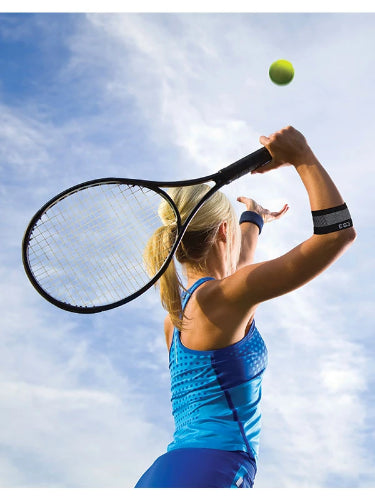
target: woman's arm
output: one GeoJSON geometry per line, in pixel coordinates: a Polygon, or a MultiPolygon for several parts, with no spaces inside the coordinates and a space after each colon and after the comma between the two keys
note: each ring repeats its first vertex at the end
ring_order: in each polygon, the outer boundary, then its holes
{"type": "MultiPolygon", "coordinates": [[[[244,222],[240,224],[241,238],[241,249],[237,269],[238,270],[245,266],[253,263],[256,247],[261,229],[255,222],[244,222]]],[[[246,206],[246,211],[254,212],[260,216],[264,224],[280,218],[288,211],[289,207],[287,204],[278,212],[272,212],[258,204],[255,200],[242,196],[241,196],[236,199],[246,206]]]]}
{"type": "MultiPolygon", "coordinates": [[[[219,301],[223,300],[222,308],[229,307],[233,314],[228,315],[233,319],[236,314],[239,322],[253,312],[258,304],[289,292],[305,284],[317,276],[329,266],[349,247],[356,237],[356,232],[352,226],[345,229],[337,230],[324,234],[314,234],[308,239],[281,257],[265,262],[244,266],[233,274],[219,283],[220,291],[217,295],[219,301]]],[[[293,164],[307,191],[312,211],[333,208],[343,204],[343,198],[333,181],[312,152],[303,135],[292,127],[288,127],[268,138],[262,137],[261,142],[271,153],[273,160],[267,165],[256,170],[261,173],[289,164],[293,164]]],[[[221,304],[217,304],[219,311],[221,304]]]]}
{"type": "Polygon", "coordinates": [[[307,191],[309,198],[311,210],[320,210],[340,205],[345,203],[338,189],[328,174],[319,162],[302,134],[292,127],[287,127],[279,132],[273,134],[269,137],[261,136],[260,141],[270,152],[274,159],[268,164],[253,171],[252,174],[263,173],[285,165],[293,164],[307,191]]]}
{"type": "Polygon", "coordinates": [[[252,223],[244,223],[240,225],[241,237],[241,248],[240,255],[236,270],[240,269],[247,265],[253,264],[257,244],[260,232],[258,226],[252,223]]]}

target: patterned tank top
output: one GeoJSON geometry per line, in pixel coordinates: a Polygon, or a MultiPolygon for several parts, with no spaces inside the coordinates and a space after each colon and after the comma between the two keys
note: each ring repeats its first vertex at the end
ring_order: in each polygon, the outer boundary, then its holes
{"type": "MultiPolygon", "coordinates": [[[[195,447],[245,451],[257,458],[258,454],[261,414],[260,409],[262,375],[267,365],[267,348],[253,321],[243,339],[236,343],[221,349],[202,351],[189,349],[182,344],[179,332],[175,327],[169,357],[169,365],[171,380],[172,411],[175,423],[174,441],[168,445],[168,451],[179,448],[195,447]]],[[[213,279],[208,277],[198,280],[182,297],[182,305],[184,309],[193,292],[206,281],[213,279]]]]}

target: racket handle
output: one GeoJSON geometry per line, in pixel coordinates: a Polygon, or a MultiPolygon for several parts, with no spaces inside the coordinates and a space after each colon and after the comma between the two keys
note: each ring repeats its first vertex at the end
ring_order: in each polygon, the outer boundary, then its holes
{"type": "Polygon", "coordinates": [[[271,161],[272,157],[268,150],[264,147],[248,155],[228,166],[219,171],[220,179],[226,184],[227,184],[240,177],[271,161]]]}

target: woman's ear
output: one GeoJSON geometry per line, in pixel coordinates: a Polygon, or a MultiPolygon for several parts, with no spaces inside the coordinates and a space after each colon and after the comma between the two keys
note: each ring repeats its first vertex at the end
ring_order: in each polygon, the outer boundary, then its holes
{"type": "Polygon", "coordinates": [[[217,235],[217,236],[220,242],[221,241],[226,242],[227,240],[227,221],[224,221],[220,224],[219,229],[217,235]]]}

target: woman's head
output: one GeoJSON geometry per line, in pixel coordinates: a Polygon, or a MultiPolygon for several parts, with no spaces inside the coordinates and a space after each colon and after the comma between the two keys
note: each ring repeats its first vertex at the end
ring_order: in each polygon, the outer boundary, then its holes
{"type": "MultiPolygon", "coordinates": [[[[218,236],[220,226],[224,221],[227,253],[226,264],[228,275],[234,272],[238,260],[240,247],[240,231],[236,215],[233,207],[226,196],[218,191],[202,205],[191,221],[176,252],[175,257],[185,268],[203,273],[207,270],[206,263],[208,255],[218,236]]],[[[150,240],[145,251],[145,259],[151,274],[155,274],[167,257],[170,242],[175,240],[176,234],[175,214],[170,204],[163,200],[159,207],[159,215],[163,224],[154,234],[150,240]]],[[[159,280],[160,293],[163,306],[167,309],[175,326],[181,326],[180,318],[181,314],[180,288],[182,284],[172,260],[167,270],[159,280]]],[[[167,190],[176,205],[183,223],[197,204],[210,188],[207,184],[173,188],[167,190]]]]}

